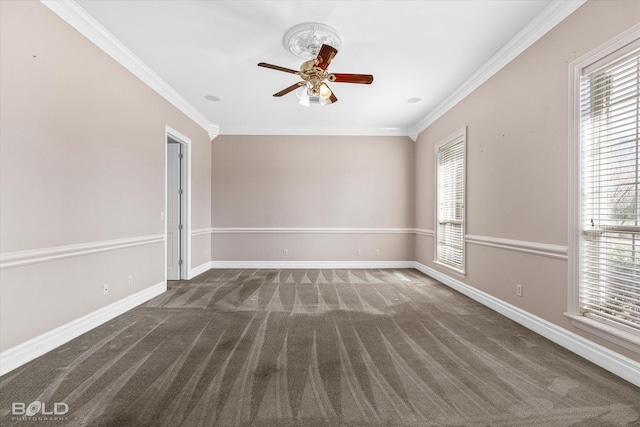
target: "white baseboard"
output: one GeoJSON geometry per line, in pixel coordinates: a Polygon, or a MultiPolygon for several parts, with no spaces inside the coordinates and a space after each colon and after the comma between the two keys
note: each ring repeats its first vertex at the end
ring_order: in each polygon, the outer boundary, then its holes
{"type": "Polygon", "coordinates": [[[207,271],[212,268],[211,265],[212,261],[210,261],[191,269],[190,268],[188,280],[190,280],[195,277],[207,271]]]}
{"type": "MultiPolygon", "coordinates": [[[[329,269],[352,268],[414,268],[548,339],[632,383],[640,387],[640,364],[628,358],[591,341],[466,284],[441,272],[420,263],[412,261],[273,261],[211,261],[190,270],[190,276],[194,277],[210,269],[308,269],[320,268],[329,269]]],[[[71,340],[166,291],[166,283],[162,282],[64,325],[33,339],[0,353],[0,376],[71,340]]]]}
{"type": "Polygon", "coordinates": [[[70,322],[0,353],[0,375],[3,375],[44,354],[92,329],[97,327],[166,291],[166,282],[161,282],[132,295],[70,322]]]}
{"type": "Polygon", "coordinates": [[[593,342],[583,337],[547,321],[497,298],[474,288],[442,273],[418,262],[414,262],[414,268],[512,320],[603,368],[640,387],[640,363],[626,357],[593,342]]]}
{"type": "Polygon", "coordinates": [[[211,261],[210,268],[217,269],[369,269],[392,268],[414,268],[414,261],[211,261]]]}

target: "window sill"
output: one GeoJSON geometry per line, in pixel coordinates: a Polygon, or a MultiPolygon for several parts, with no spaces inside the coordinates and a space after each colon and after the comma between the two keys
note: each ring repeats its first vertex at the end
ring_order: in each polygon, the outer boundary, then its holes
{"type": "Polygon", "coordinates": [[[569,313],[564,314],[571,319],[572,325],[579,329],[583,330],[608,341],[621,346],[636,353],[640,354],[640,336],[635,335],[600,321],[583,316],[569,313]]]}
{"type": "Polygon", "coordinates": [[[445,269],[449,272],[454,274],[454,275],[459,277],[463,279],[466,278],[466,272],[464,271],[438,261],[439,260],[435,260],[433,261],[436,266],[441,267],[445,269]]]}

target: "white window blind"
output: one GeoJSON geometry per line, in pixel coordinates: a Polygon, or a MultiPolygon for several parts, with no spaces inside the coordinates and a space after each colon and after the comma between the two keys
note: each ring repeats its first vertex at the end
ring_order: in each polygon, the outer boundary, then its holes
{"type": "Polygon", "coordinates": [[[581,192],[580,221],[579,308],[583,315],[619,328],[640,336],[640,90],[640,49],[636,50],[600,65],[598,69],[587,69],[580,81],[580,143],[581,155],[580,178],[581,192]]]}
{"type": "Polygon", "coordinates": [[[465,132],[457,135],[454,139],[437,146],[437,192],[436,261],[460,271],[464,272],[464,259],[465,209],[464,205],[465,195],[465,132]]]}

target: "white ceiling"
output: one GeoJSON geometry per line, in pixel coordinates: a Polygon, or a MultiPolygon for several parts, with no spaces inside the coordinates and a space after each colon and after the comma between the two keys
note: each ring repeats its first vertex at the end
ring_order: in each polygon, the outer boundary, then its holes
{"type": "Polygon", "coordinates": [[[524,28],[540,21],[559,2],[550,0],[384,1],[204,1],[200,0],[126,1],[75,0],[80,6],[207,119],[218,126],[220,134],[375,134],[407,135],[416,132],[421,122],[471,79],[524,28]],[[256,66],[261,61],[297,70],[303,61],[286,50],[283,45],[284,34],[293,26],[305,22],[319,22],[335,28],[342,38],[342,47],[328,70],[333,72],[374,74],[373,85],[334,83],[330,86],[339,99],[337,103],[323,107],[299,105],[294,92],[276,99],[271,95],[300,80],[297,76],[256,66]],[[221,100],[215,103],[204,98],[209,94],[221,100]],[[419,103],[408,103],[408,98],[421,98],[419,103]]]}

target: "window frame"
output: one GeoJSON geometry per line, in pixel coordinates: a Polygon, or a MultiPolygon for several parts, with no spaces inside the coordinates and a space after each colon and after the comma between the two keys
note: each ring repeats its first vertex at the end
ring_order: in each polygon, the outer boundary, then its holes
{"type": "Polygon", "coordinates": [[[582,210],[581,161],[581,111],[580,107],[581,99],[580,92],[581,78],[591,70],[614,61],[632,51],[630,47],[640,41],[640,23],[624,32],[569,64],[569,161],[568,170],[569,174],[568,239],[568,306],[565,315],[571,319],[571,325],[640,354],[640,336],[619,327],[613,322],[584,316],[580,307],[581,239],[582,210]]]}
{"type": "Polygon", "coordinates": [[[434,180],[435,185],[434,204],[434,264],[444,267],[460,277],[466,277],[466,195],[467,185],[466,181],[467,149],[467,127],[465,126],[435,144],[434,157],[435,166],[434,171],[435,175],[434,180]],[[460,142],[463,144],[463,163],[462,216],[462,260],[461,267],[459,268],[439,260],[439,245],[440,237],[439,228],[440,216],[440,196],[441,192],[439,175],[440,167],[438,160],[438,154],[441,149],[460,142]]]}

